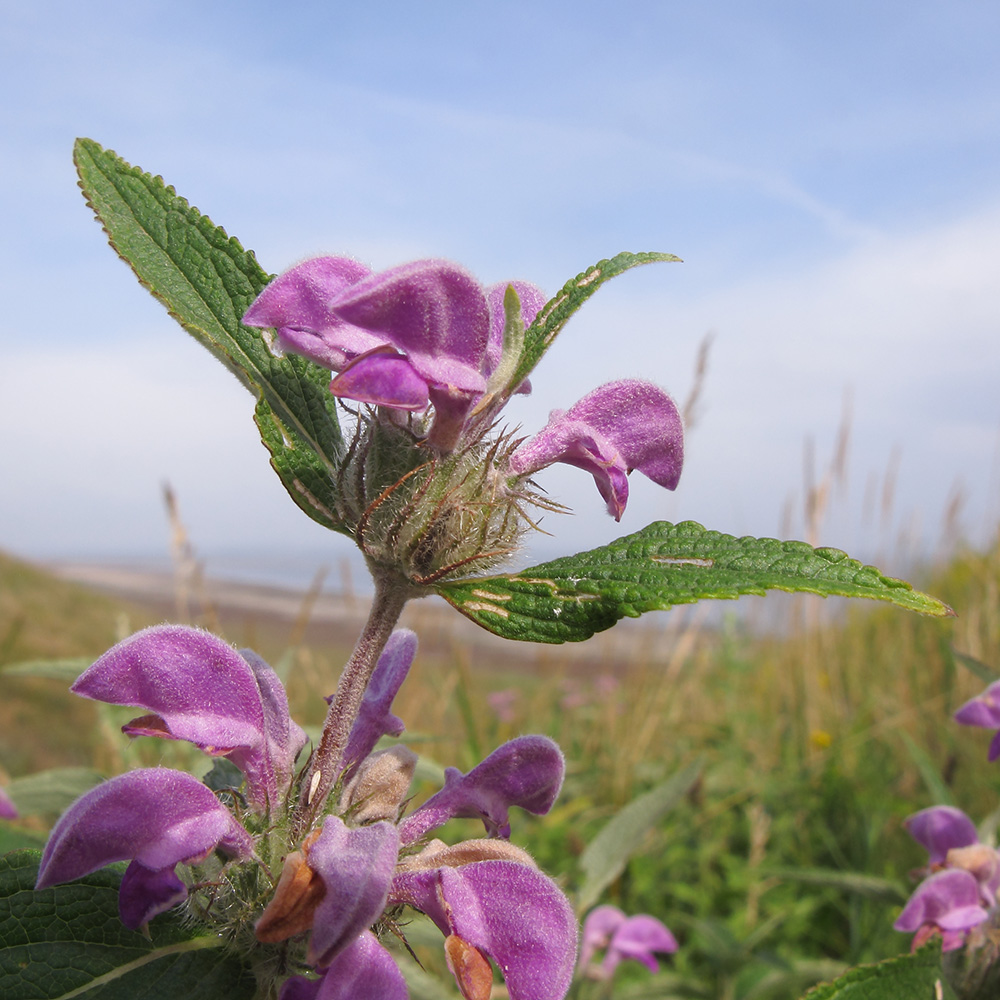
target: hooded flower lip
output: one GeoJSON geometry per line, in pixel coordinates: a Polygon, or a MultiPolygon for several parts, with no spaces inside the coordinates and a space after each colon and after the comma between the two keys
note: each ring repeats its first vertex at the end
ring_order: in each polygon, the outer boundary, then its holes
{"type": "MultiPolygon", "coordinates": [[[[281,345],[338,372],[330,387],[336,396],[408,411],[421,411],[432,403],[436,412],[428,439],[443,452],[453,449],[471,409],[486,390],[487,380],[501,362],[505,321],[503,298],[507,283],[484,290],[470,273],[452,262],[435,259],[420,260],[375,273],[348,258],[318,257],[293,267],[270,283],[242,318],[245,325],[276,328],[281,345]]],[[[523,321],[529,324],[545,301],[540,290],[526,282],[512,282],[522,302],[523,321]]],[[[531,391],[526,382],[517,391],[531,391]]]]}
{"type": "Polygon", "coordinates": [[[243,323],[248,326],[276,329],[281,346],[333,370],[340,370],[352,358],[380,345],[383,341],[371,332],[354,327],[336,315],[331,306],[341,292],[371,274],[371,269],[349,258],[325,256],[310,259],[288,270],[271,282],[244,314],[243,323]]]}
{"type": "Polygon", "coordinates": [[[143,630],[111,648],[79,677],[71,689],[79,695],[113,704],[143,707],[151,713],[122,728],[130,736],[146,735],[190,741],[209,754],[228,757],[245,774],[250,801],[260,812],[277,805],[288,783],[296,756],[306,741],[305,732],[290,720],[284,688],[274,671],[252,651],[237,652],[224,641],[207,632],[184,626],[164,625],[143,630]]]}
{"type": "Polygon", "coordinates": [[[406,983],[393,958],[369,930],[365,930],[341,951],[320,980],[310,980],[300,976],[291,977],[283,986],[278,1000],[409,1000],[406,983]]]}
{"type": "Polygon", "coordinates": [[[654,953],[674,953],[678,948],[677,940],[661,921],[647,914],[640,914],[628,917],[617,907],[606,905],[593,909],[583,924],[583,940],[579,964],[580,968],[586,970],[597,950],[607,949],[598,976],[603,979],[610,979],[619,963],[627,959],[639,961],[656,974],[659,968],[654,953]]]}
{"type": "Polygon", "coordinates": [[[428,800],[400,825],[401,843],[408,844],[451,819],[462,817],[482,819],[490,836],[510,837],[508,810],[514,804],[538,815],[549,811],[559,793],[565,772],[565,762],[561,751],[553,741],[543,736],[523,736],[505,743],[464,776],[457,768],[446,768],[445,786],[428,800]]]}
{"type": "Polygon", "coordinates": [[[399,849],[399,837],[395,826],[384,821],[350,830],[340,818],[332,815],[326,818],[321,834],[309,850],[309,863],[323,881],[327,891],[317,907],[308,956],[310,963],[322,968],[329,966],[341,951],[378,919],[385,907],[399,849]]]}
{"type": "Polygon", "coordinates": [[[894,924],[896,931],[915,933],[913,948],[917,948],[936,932],[941,931],[944,951],[954,950],[962,945],[965,932],[988,920],[988,913],[982,904],[978,882],[970,872],[959,869],[946,869],[927,878],[919,885],[894,924]]]}
{"type": "Polygon", "coordinates": [[[119,860],[132,861],[121,884],[120,909],[123,922],[134,929],[186,896],[186,890],[173,871],[177,863],[198,861],[216,848],[233,857],[246,858],[252,854],[252,839],[208,788],[191,775],[166,768],[138,769],[111,779],[84,794],[62,816],[52,831],[42,856],[36,888],[41,889],[72,880],[119,860]]]}
{"type": "Polygon", "coordinates": [[[988,760],[992,762],[1000,758],[1000,681],[996,681],[988,686],[982,693],[967,702],[955,713],[954,718],[959,724],[997,730],[989,747],[988,760]]]}
{"type": "Polygon", "coordinates": [[[447,937],[457,935],[463,942],[492,959],[501,968],[511,1000],[549,1000],[564,996],[572,979],[577,947],[577,926],[570,904],[554,882],[535,868],[514,861],[486,860],[460,866],[401,872],[394,878],[389,901],[409,904],[427,915],[447,937]]]}
{"type": "Polygon", "coordinates": [[[935,806],[917,812],[906,819],[903,824],[914,839],[929,851],[929,865],[934,866],[943,864],[949,851],[954,848],[962,848],[979,843],[976,827],[966,814],[957,808],[949,806],[935,806]]]}
{"type": "Polygon", "coordinates": [[[585,396],[567,411],[553,411],[548,424],[541,432],[522,443],[510,456],[509,467],[516,475],[527,476],[558,461],[572,465],[591,473],[611,515],[619,521],[629,498],[627,474],[636,468],[659,485],[672,490],[677,487],[683,463],[683,424],[676,406],[669,395],[650,382],[630,379],[606,383],[585,396]]]}

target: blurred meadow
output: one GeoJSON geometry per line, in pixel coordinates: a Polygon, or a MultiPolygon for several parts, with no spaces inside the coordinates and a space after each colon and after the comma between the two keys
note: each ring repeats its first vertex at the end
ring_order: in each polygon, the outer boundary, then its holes
{"type": "MultiPolygon", "coordinates": [[[[422,754],[416,800],[437,789],[443,760],[467,770],[501,742],[523,732],[547,733],[561,744],[569,765],[563,794],[548,817],[515,816],[515,836],[568,890],[583,912],[600,901],[661,917],[682,943],[656,977],[632,962],[619,967],[613,985],[582,981],[578,997],[792,998],[850,966],[906,952],[910,939],[891,930],[922,852],[901,827],[905,816],[932,803],[954,803],[991,828],[1000,818],[984,734],[949,723],[950,714],[1000,665],[1000,542],[978,552],[953,540],[949,557],[909,575],[915,584],[953,605],[959,616],[941,623],[888,607],[785,596],[676,608],[620,625],[580,645],[535,646],[501,642],[479,632],[448,608],[428,601],[411,603],[404,621],[421,636],[421,651],[394,707],[409,727],[401,739],[422,754]],[[629,804],[645,802],[655,822],[636,835],[632,856],[621,870],[601,866],[601,852],[623,829],[605,826],[629,804]]],[[[175,575],[158,600],[139,592],[132,599],[75,584],[10,557],[0,557],[0,771],[15,800],[41,811],[0,829],[0,847],[38,846],[56,814],[83,786],[135,766],[165,763],[205,773],[206,760],[187,745],[148,740],[129,743],[118,729],[134,712],[86,703],[66,691],[73,677],[118,638],[166,618],[204,625],[263,654],[286,678],[294,717],[316,733],[366,601],[359,593],[321,597],[321,574],[291,613],[263,613],[244,603],[213,597],[169,493],[175,575]],[[319,600],[343,606],[340,622],[321,619],[319,600]],[[55,769],[42,787],[26,776],[40,769],[55,769]]],[[[433,974],[445,972],[439,944],[423,949],[420,924],[402,928],[428,973],[413,996],[446,997],[433,974]]],[[[824,507],[843,455],[806,492],[802,526],[806,534],[821,533],[824,507]]],[[[472,821],[454,821],[444,835],[467,836],[472,821]]]]}

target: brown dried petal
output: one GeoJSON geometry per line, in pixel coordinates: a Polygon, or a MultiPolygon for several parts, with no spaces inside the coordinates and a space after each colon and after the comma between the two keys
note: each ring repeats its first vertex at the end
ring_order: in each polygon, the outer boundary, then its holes
{"type": "Polygon", "coordinates": [[[263,943],[276,943],[312,928],[315,909],[327,892],[322,879],[307,865],[308,844],[317,837],[315,833],[303,844],[303,850],[290,853],[285,859],[275,894],[255,925],[255,936],[263,943]]]}
{"type": "Polygon", "coordinates": [[[357,772],[345,788],[340,803],[342,815],[351,812],[350,819],[358,825],[384,820],[396,822],[400,807],[409,790],[418,756],[406,746],[398,745],[372,754],[360,766],[357,772]]]}
{"type": "Polygon", "coordinates": [[[457,935],[453,934],[445,939],[445,954],[448,967],[454,976],[461,992],[465,1000],[490,1000],[493,983],[492,969],[488,961],[479,950],[457,935]]]}
{"type": "Polygon", "coordinates": [[[458,867],[475,862],[496,860],[511,861],[537,869],[535,861],[525,850],[507,841],[493,838],[467,840],[455,845],[447,845],[436,839],[432,841],[419,853],[410,857],[401,859],[399,869],[407,871],[418,871],[444,867],[458,867]]]}

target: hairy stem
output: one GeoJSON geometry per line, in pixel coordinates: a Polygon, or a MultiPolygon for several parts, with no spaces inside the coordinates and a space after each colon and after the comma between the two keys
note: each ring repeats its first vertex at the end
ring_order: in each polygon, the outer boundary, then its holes
{"type": "Polygon", "coordinates": [[[397,576],[375,573],[375,593],[367,621],[342,672],[325,720],[321,737],[304,780],[292,824],[293,841],[304,835],[323,806],[341,771],[343,754],[356,719],[369,681],[379,658],[398,621],[406,602],[414,594],[406,582],[397,576]]]}

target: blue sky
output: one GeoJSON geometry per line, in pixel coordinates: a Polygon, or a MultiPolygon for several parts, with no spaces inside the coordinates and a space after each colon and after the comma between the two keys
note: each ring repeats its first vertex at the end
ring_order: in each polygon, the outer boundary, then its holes
{"type": "Polygon", "coordinates": [[[851,399],[852,435],[846,484],[835,493],[819,540],[870,555],[893,550],[899,532],[933,549],[950,495],[961,488],[965,531],[982,541],[1000,519],[1000,63],[1000,6],[987,2],[779,3],[377,3],[141,2],[5,2],[0,3],[0,74],[8,99],[0,109],[0,274],[6,307],[2,314],[0,546],[26,555],[151,552],[167,547],[158,487],[169,478],[201,549],[288,549],[335,560],[348,544],[308,522],[284,497],[251,425],[251,399],[149,299],[107,247],[77,191],[70,156],[74,136],[87,135],[164,178],[277,271],[314,252],[350,253],[379,268],[426,255],[456,258],[489,283],[516,276],[553,290],[594,261],[625,249],[675,251],[686,263],[643,268],[602,289],[567,329],[536,373],[534,395],[510,409],[527,431],[608,378],[640,375],[686,397],[700,339],[714,333],[710,368],[679,491],[671,496],[633,477],[633,501],[620,526],[608,519],[589,478],[577,470],[549,470],[542,482],[577,513],[545,524],[558,537],[536,539],[533,551],[543,556],[604,542],[657,518],[690,518],[735,534],[802,533],[800,510],[807,438],[821,467],[830,460],[846,395],[851,399]],[[895,462],[898,466],[890,519],[875,510],[895,462]]]}

